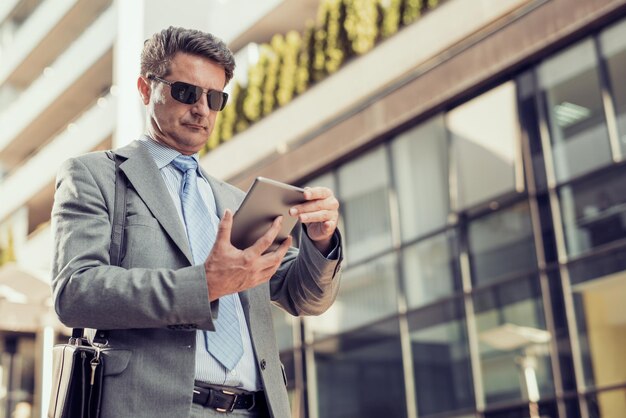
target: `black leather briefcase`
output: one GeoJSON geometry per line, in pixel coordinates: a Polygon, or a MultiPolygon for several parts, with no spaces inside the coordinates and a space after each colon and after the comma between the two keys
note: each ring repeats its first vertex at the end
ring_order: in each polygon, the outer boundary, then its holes
{"type": "Polygon", "coordinates": [[[68,344],[55,345],[53,349],[53,384],[49,407],[48,418],[99,418],[103,381],[103,375],[104,365],[101,346],[91,344],[87,339],[71,337],[68,344]]]}

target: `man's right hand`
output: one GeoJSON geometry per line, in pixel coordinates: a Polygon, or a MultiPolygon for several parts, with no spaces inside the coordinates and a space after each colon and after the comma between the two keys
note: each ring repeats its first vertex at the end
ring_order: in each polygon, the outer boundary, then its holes
{"type": "Polygon", "coordinates": [[[215,243],[205,263],[206,278],[209,291],[209,298],[211,302],[218,299],[222,296],[235,293],[255,287],[269,280],[278,269],[291,244],[292,239],[290,235],[275,251],[263,253],[270,247],[280,230],[282,222],[282,217],[276,217],[270,229],[251,246],[242,251],[231,244],[231,234],[233,215],[230,210],[226,210],[219,225],[215,243]]]}

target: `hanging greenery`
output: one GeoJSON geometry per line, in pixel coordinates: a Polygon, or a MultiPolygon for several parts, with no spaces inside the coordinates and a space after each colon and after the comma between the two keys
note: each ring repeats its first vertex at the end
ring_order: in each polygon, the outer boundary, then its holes
{"type": "Polygon", "coordinates": [[[247,118],[243,109],[244,103],[248,94],[248,90],[247,86],[241,86],[240,84],[240,89],[235,100],[233,101],[234,111],[236,118],[234,124],[235,134],[243,131],[248,128],[251,122],[247,118]]]}
{"type": "Polygon", "coordinates": [[[12,229],[10,227],[7,231],[7,236],[6,245],[0,245],[0,266],[10,262],[15,262],[16,260],[14,245],[14,241],[12,229]]]}
{"type": "Polygon", "coordinates": [[[295,89],[297,94],[301,94],[308,88],[311,81],[311,75],[313,72],[312,59],[315,53],[315,27],[313,21],[308,21],[301,43],[298,60],[298,64],[295,89]]]}
{"type": "Polygon", "coordinates": [[[326,73],[331,74],[337,71],[343,63],[349,50],[346,31],[343,23],[346,16],[346,8],[343,0],[328,0],[328,21],[327,19],[325,66],[326,73]]]}
{"type": "Polygon", "coordinates": [[[279,69],[278,82],[276,97],[279,106],[283,106],[291,101],[296,91],[296,76],[298,69],[298,57],[300,49],[301,40],[299,32],[291,31],[285,37],[282,54],[282,64],[279,69]]]}
{"type": "Polygon", "coordinates": [[[278,76],[281,64],[285,46],[285,41],[283,36],[279,34],[273,36],[271,42],[268,54],[265,82],[263,88],[263,116],[270,114],[276,107],[276,97],[278,81],[278,76]]]}
{"type": "Polygon", "coordinates": [[[373,0],[344,0],[346,7],[346,17],[344,25],[353,50],[357,55],[361,55],[372,49],[378,34],[378,28],[376,24],[378,19],[378,14],[377,1],[373,0]]]}
{"type": "Polygon", "coordinates": [[[221,140],[221,124],[223,117],[223,113],[218,113],[214,124],[213,129],[203,150],[201,151],[201,155],[214,149],[220,144],[221,140]]]}
{"type": "Polygon", "coordinates": [[[402,24],[405,26],[410,24],[417,20],[420,17],[423,6],[423,0],[403,0],[403,5],[402,24]]]}
{"type": "Polygon", "coordinates": [[[381,0],[381,6],[383,13],[382,21],[381,26],[381,34],[383,38],[387,38],[394,34],[398,31],[400,25],[400,21],[402,0],[381,0]]]}
{"type": "Polygon", "coordinates": [[[303,34],[292,31],[285,35],[276,34],[269,45],[261,45],[257,63],[249,68],[247,86],[234,85],[228,105],[217,119],[214,129],[208,140],[204,151],[208,152],[228,140],[277,108],[290,102],[294,96],[304,93],[311,85],[335,72],[352,56],[367,53],[379,41],[395,34],[400,28],[416,21],[424,11],[437,7],[442,0],[321,0],[316,22],[309,21],[303,34]]]}
{"type": "Polygon", "coordinates": [[[224,142],[230,140],[234,136],[235,126],[237,116],[236,109],[236,103],[241,90],[240,84],[236,82],[231,91],[229,99],[230,103],[225,107],[221,113],[221,141],[224,142]]]}
{"type": "Polygon", "coordinates": [[[318,24],[316,29],[314,32],[314,40],[313,71],[311,75],[312,80],[316,82],[326,77],[326,49],[328,33],[328,28],[330,16],[330,0],[323,0],[318,11],[318,24]]]}
{"type": "Polygon", "coordinates": [[[243,109],[245,117],[252,123],[257,121],[261,118],[263,102],[263,87],[265,83],[266,71],[269,53],[265,44],[260,47],[259,58],[256,64],[249,68],[247,94],[243,104],[243,109]]]}

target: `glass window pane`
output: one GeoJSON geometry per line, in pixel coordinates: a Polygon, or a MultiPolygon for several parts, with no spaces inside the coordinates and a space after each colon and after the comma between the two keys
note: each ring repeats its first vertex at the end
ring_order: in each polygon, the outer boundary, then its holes
{"type": "Polygon", "coordinates": [[[275,330],[279,351],[294,348],[294,327],[297,323],[298,319],[279,308],[271,304],[271,310],[274,328],[275,330]]]}
{"type": "Polygon", "coordinates": [[[397,285],[398,281],[397,264],[397,258],[393,253],[367,263],[343,270],[340,289],[336,300],[327,312],[319,316],[305,318],[305,323],[316,339],[352,329],[393,314],[398,311],[397,298],[397,285]]]}
{"type": "Polygon", "coordinates": [[[611,163],[611,155],[607,129],[600,91],[596,55],[592,41],[588,40],[568,49],[545,62],[538,69],[539,82],[546,101],[548,119],[550,128],[556,179],[561,182],[611,163]]]}
{"type": "Polygon", "coordinates": [[[315,357],[315,366],[317,383],[319,418],[349,417],[370,418],[390,417],[399,418],[406,417],[406,404],[398,320],[394,319],[369,328],[356,333],[326,340],[313,346],[315,357]]]}
{"type": "MultiPolygon", "coordinates": [[[[520,120],[523,131],[528,142],[532,167],[533,179],[537,191],[543,191],[547,190],[547,177],[540,131],[539,113],[536,100],[537,94],[535,69],[526,72],[517,77],[516,81],[518,89],[520,120]]],[[[526,177],[529,178],[529,172],[526,177]]]]}
{"type": "Polygon", "coordinates": [[[602,55],[606,61],[607,65],[615,109],[622,152],[626,154],[626,84],[624,81],[626,78],[626,21],[622,21],[601,34],[602,55]]]}
{"type": "Polygon", "coordinates": [[[383,146],[379,148],[347,164],[339,169],[338,178],[346,232],[345,237],[346,256],[352,262],[363,259],[392,247],[389,204],[389,176],[386,150],[383,146]]]}
{"type": "Polygon", "coordinates": [[[550,364],[549,347],[551,336],[546,328],[539,281],[537,276],[524,277],[477,292],[473,295],[476,324],[480,346],[480,357],[485,399],[488,404],[505,401],[524,400],[533,400],[552,395],[554,390],[550,364]]]}
{"type": "Polygon", "coordinates": [[[537,262],[530,215],[527,201],[514,206],[471,221],[468,227],[468,235],[470,258],[474,284],[481,285],[491,283],[509,277],[517,272],[527,271],[536,268],[537,262]]]}
{"type": "MultiPolygon", "coordinates": [[[[537,417],[544,418],[561,418],[559,414],[557,406],[555,402],[541,402],[535,405],[527,405],[513,408],[501,409],[491,412],[486,412],[484,415],[485,418],[533,418],[537,417]],[[531,413],[531,408],[533,412],[531,413]]],[[[566,415],[567,418],[576,418],[574,415],[566,415]]]]}
{"type": "Polygon", "coordinates": [[[416,311],[408,316],[414,369],[418,415],[422,417],[445,412],[474,408],[474,396],[469,353],[462,301],[459,299],[416,311]]]}
{"type": "Polygon", "coordinates": [[[403,272],[407,303],[410,308],[423,305],[443,297],[449,296],[455,291],[461,289],[456,258],[456,235],[451,231],[417,243],[405,249],[403,253],[403,272]]]}
{"type": "Polygon", "coordinates": [[[490,199],[516,190],[516,174],[518,161],[520,161],[520,132],[516,100],[516,88],[514,82],[508,82],[450,111],[446,116],[446,124],[450,133],[453,147],[454,177],[458,190],[458,209],[463,209],[490,199]]]}
{"type": "Polygon", "coordinates": [[[562,216],[568,254],[574,256],[602,245],[626,238],[626,171],[619,169],[590,179],[572,184],[561,188],[559,192],[561,203],[562,216]]]}
{"type": "Polygon", "coordinates": [[[437,117],[432,120],[421,125],[399,136],[391,145],[394,173],[397,186],[397,194],[399,203],[402,237],[404,241],[410,240],[433,230],[443,227],[446,223],[449,210],[449,198],[447,141],[443,117],[437,117]]]}
{"type": "Polygon", "coordinates": [[[626,383],[626,363],[624,355],[624,347],[626,347],[626,308],[624,304],[626,300],[626,270],[592,280],[576,284],[572,286],[574,304],[586,385],[591,386],[602,387],[602,386],[626,383]]]}
{"type": "Polygon", "coordinates": [[[587,398],[588,416],[594,418],[606,418],[623,417],[626,410],[626,388],[612,391],[602,392],[588,396],[587,398]]]}

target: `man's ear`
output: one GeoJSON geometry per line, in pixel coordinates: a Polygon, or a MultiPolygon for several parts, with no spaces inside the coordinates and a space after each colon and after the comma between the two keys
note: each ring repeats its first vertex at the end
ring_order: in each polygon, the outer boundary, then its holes
{"type": "Polygon", "coordinates": [[[149,80],[142,76],[139,76],[137,80],[137,87],[142,99],[144,105],[148,105],[150,101],[151,91],[151,86],[149,80]]]}

